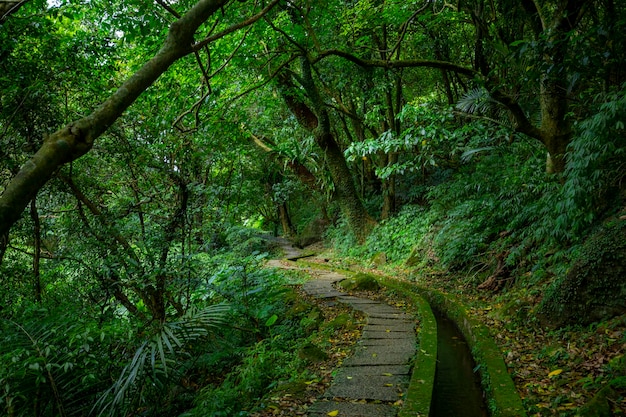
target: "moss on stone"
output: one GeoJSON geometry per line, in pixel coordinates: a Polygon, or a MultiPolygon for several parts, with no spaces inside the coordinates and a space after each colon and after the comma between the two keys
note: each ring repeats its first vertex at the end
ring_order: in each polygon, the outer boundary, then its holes
{"type": "Polygon", "coordinates": [[[341,281],[339,284],[341,287],[347,291],[376,291],[380,289],[380,286],[376,278],[372,275],[364,273],[356,273],[351,277],[341,281]]]}
{"type": "Polygon", "coordinates": [[[584,325],[597,321],[608,319],[616,315],[626,313],[626,222],[618,220],[604,225],[584,243],[576,260],[564,278],[555,282],[542,301],[538,310],[538,316],[544,323],[558,327],[570,324],[580,324],[584,325]]]}
{"type": "Polygon", "coordinates": [[[349,314],[345,313],[341,313],[332,320],[326,323],[325,326],[333,329],[346,328],[353,328],[354,324],[352,318],[349,314]]]}
{"type": "Polygon", "coordinates": [[[613,396],[614,392],[611,386],[607,386],[602,389],[586,404],[578,410],[578,416],[583,417],[613,417],[610,404],[608,398],[613,396]]]}
{"type": "Polygon", "coordinates": [[[378,267],[387,264],[387,256],[385,252],[378,252],[371,257],[371,263],[378,267]]]}
{"type": "MultiPolygon", "coordinates": [[[[475,360],[480,366],[482,386],[486,393],[492,417],[526,417],[527,415],[509,373],[501,353],[485,326],[466,315],[464,309],[453,298],[442,293],[424,288],[411,283],[399,281],[388,277],[377,277],[376,279],[388,287],[397,290],[410,299],[413,304],[419,309],[422,322],[419,336],[420,352],[434,352],[434,355],[418,355],[414,366],[410,384],[405,400],[405,406],[400,410],[399,417],[420,415],[427,416],[429,412],[436,364],[437,341],[436,322],[431,310],[431,306],[442,312],[457,325],[467,340],[475,360]]],[[[348,276],[351,271],[340,271],[348,276]]],[[[327,268],[337,272],[338,268],[327,268]]]]}
{"type": "Polygon", "coordinates": [[[302,359],[306,360],[313,363],[322,362],[328,359],[328,355],[320,348],[311,343],[308,343],[300,348],[298,351],[298,356],[302,359]]]}
{"type": "MultiPolygon", "coordinates": [[[[466,315],[461,305],[448,296],[440,292],[419,287],[415,285],[390,279],[380,279],[384,285],[401,291],[405,295],[419,308],[420,314],[427,309],[434,308],[443,313],[457,325],[466,339],[476,362],[480,365],[482,386],[486,393],[491,410],[491,415],[495,417],[522,417],[526,416],[521,400],[516,390],[500,351],[491,337],[487,328],[480,323],[466,315]],[[421,305],[419,300],[423,297],[427,301],[422,301],[425,305],[421,305]]],[[[420,328],[420,351],[435,352],[432,364],[419,362],[420,356],[416,362],[407,398],[406,411],[399,416],[422,415],[429,415],[420,409],[419,414],[412,408],[421,406],[416,403],[424,401],[419,385],[420,373],[425,371],[418,368],[426,368],[425,372],[429,372],[428,367],[433,366],[431,385],[431,395],[434,378],[434,363],[436,358],[437,344],[436,322],[433,315],[431,326],[423,319],[422,324],[425,328],[420,328]],[[435,346],[427,346],[423,344],[428,341],[435,346]],[[427,336],[429,331],[435,336],[427,336]],[[435,330],[427,330],[433,326],[435,330]]]]}
{"type": "Polygon", "coordinates": [[[417,291],[427,299],[431,306],[444,314],[456,324],[468,343],[477,364],[480,365],[481,379],[490,407],[491,415],[495,417],[521,417],[526,416],[522,403],[511,378],[501,352],[491,337],[487,328],[477,321],[468,316],[462,306],[451,297],[440,292],[418,287],[417,291]]]}

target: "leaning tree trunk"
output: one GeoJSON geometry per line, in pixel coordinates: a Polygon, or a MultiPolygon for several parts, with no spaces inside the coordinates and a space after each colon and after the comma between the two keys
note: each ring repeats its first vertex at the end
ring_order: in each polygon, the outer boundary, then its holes
{"type": "Polygon", "coordinates": [[[285,102],[302,127],[313,132],[317,144],[323,151],[335,188],[335,196],[343,214],[348,221],[349,226],[359,242],[363,243],[371,230],[375,222],[368,214],[359,196],[343,153],[335,139],[332,133],[329,116],[327,111],[312,78],[310,64],[303,56],[301,60],[302,75],[301,79],[302,85],[311,103],[311,108],[294,93],[295,87],[290,75],[282,73],[279,78],[282,89],[282,94],[285,102]]]}
{"type": "Polygon", "coordinates": [[[571,126],[567,118],[568,106],[565,94],[566,88],[562,82],[545,80],[541,88],[541,107],[542,113],[541,140],[545,146],[548,152],[546,164],[546,171],[549,173],[564,173],[566,165],[566,153],[567,147],[571,140],[572,136],[571,126]]]}
{"type": "Polygon", "coordinates": [[[0,236],[6,235],[14,223],[19,219],[27,205],[60,167],[82,156],[92,148],[95,140],[107,130],[138,97],[160,77],[174,62],[216,39],[242,27],[253,23],[264,15],[276,4],[278,0],[272,1],[258,14],[200,42],[194,44],[194,36],[197,29],[211,16],[227,4],[228,0],[199,0],[187,13],[171,24],[166,38],[160,50],[134,74],[124,82],[117,91],[89,115],[67,125],[45,139],[43,145],[8,184],[0,197],[0,236]]]}

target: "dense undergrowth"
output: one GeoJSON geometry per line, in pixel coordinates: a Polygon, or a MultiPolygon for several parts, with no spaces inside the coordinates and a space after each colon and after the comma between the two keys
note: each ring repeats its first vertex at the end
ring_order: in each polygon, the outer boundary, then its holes
{"type": "MultiPolygon", "coordinates": [[[[85,226],[76,232],[73,218],[61,210],[45,219],[52,233],[45,236],[50,254],[41,269],[45,296],[32,297],[29,226],[25,221],[16,231],[11,252],[7,252],[0,271],[6,278],[0,291],[0,410],[7,416],[159,415],[220,416],[297,412],[288,408],[296,397],[304,403],[321,391],[332,375],[332,360],[345,354],[347,342],[355,337],[355,319],[349,315],[338,321],[293,290],[301,278],[261,268],[268,244],[257,231],[218,220],[206,225],[193,209],[188,216],[199,220],[179,241],[166,231],[176,229],[177,209],[168,214],[158,203],[150,216],[156,220],[151,227],[129,215],[131,209],[107,193],[109,215],[119,222],[113,225],[96,209],[89,221],[80,203],[77,210],[85,226]],[[297,353],[312,347],[331,353],[328,364],[311,366],[312,358],[297,353]],[[150,304],[152,291],[162,299],[164,311],[150,304]],[[141,229],[141,238],[124,239],[122,231],[131,237],[141,229]],[[167,284],[155,290],[165,276],[167,284]]],[[[624,415],[626,411],[626,322],[623,314],[584,323],[560,323],[562,328],[550,328],[539,313],[564,311],[557,306],[572,302],[569,289],[588,273],[581,269],[598,261],[623,265],[624,197],[624,169],[626,96],[617,94],[599,97],[592,116],[576,124],[566,172],[561,175],[546,175],[543,147],[536,142],[475,120],[458,129],[458,120],[431,110],[412,109],[432,125],[406,130],[417,139],[405,158],[377,173],[382,177],[396,176],[400,211],[376,226],[363,245],[358,245],[331,202],[324,200],[323,225],[337,221],[325,234],[334,252],[328,256],[343,267],[378,268],[417,283],[456,294],[463,300],[471,314],[488,324],[506,360],[530,415],[624,415]]],[[[298,209],[292,211],[296,231],[303,235],[308,223],[319,221],[318,205],[307,204],[308,194],[301,192],[298,209]]],[[[609,279],[616,287],[598,287],[605,292],[588,295],[590,303],[623,290],[623,281],[609,279]]],[[[374,153],[383,146],[405,146],[406,143],[368,143],[374,153]]],[[[370,208],[380,207],[380,194],[367,201],[370,208]]],[[[207,191],[197,191],[198,207],[207,191]]]]}
{"type": "Polygon", "coordinates": [[[576,124],[577,134],[569,149],[570,164],[563,176],[548,175],[544,172],[545,155],[537,144],[516,137],[511,144],[502,140],[503,131],[485,132],[478,123],[465,142],[456,163],[432,168],[430,178],[422,182],[423,198],[404,206],[396,216],[382,222],[371,234],[364,245],[356,245],[354,239],[341,223],[328,231],[327,236],[338,263],[345,267],[377,268],[423,285],[460,295],[473,314],[488,324],[503,353],[530,415],[626,415],[626,367],[624,357],[626,350],[626,320],[623,314],[623,278],[620,272],[624,261],[622,232],[624,220],[624,154],[626,146],[622,117],[626,109],[624,96],[616,95],[597,107],[593,117],[576,124]],[[586,303],[592,306],[612,303],[598,299],[615,300],[619,308],[607,309],[618,316],[595,317],[586,310],[582,315],[573,307],[567,322],[556,319],[563,310],[558,303],[586,303]],[[578,288],[582,278],[609,282],[603,286],[578,288]],[[580,272],[581,268],[605,271],[603,278],[580,272]],[[547,319],[541,315],[546,312],[556,312],[547,319]],[[599,247],[601,240],[614,239],[599,247]],[[617,266],[602,268],[597,263],[617,266]],[[556,329],[550,323],[562,326],[556,329]]]}
{"type": "MultiPolygon", "coordinates": [[[[322,325],[326,317],[320,309],[296,293],[293,285],[303,279],[296,274],[286,275],[260,267],[268,255],[255,252],[268,246],[255,232],[247,229],[232,229],[226,246],[209,254],[195,254],[195,266],[203,272],[197,281],[186,289],[190,302],[184,314],[178,316],[172,307],[167,320],[160,323],[143,321],[104,299],[98,302],[88,297],[75,297],[73,303],[63,302],[57,298],[37,304],[16,300],[0,321],[0,414],[10,416],[149,415],[227,416],[246,415],[257,407],[265,408],[264,398],[268,397],[278,382],[303,384],[318,378],[308,367],[311,361],[294,353],[303,347],[314,343],[324,346],[336,331],[353,322],[351,318],[335,325],[322,325]]],[[[95,289],[84,288],[85,294],[94,293],[95,289]]]]}

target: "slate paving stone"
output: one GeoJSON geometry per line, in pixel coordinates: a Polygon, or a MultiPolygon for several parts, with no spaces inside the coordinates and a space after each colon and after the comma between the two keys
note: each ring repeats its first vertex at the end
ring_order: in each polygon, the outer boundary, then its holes
{"type": "Polygon", "coordinates": [[[392,353],[413,353],[415,349],[414,350],[414,345],[405,344],[387,343],[388,344],[370,345],[358,345],[357,349],[355,354],[362,352],[365,354],[369,354],[384,355],[392,353]]]}
{"type": "Polygon", "coordinates": [[[376,301],[367,299],[363,299],[355,297],[346,297],[345,295],[340,297],[339,296],[339,300],[350,304],[359,305],[379,305],[380,303],[376,301]]]}
{"type": "Polygon", "coordinates": [[[376,387],[383,387],[388,388],[393,387],[397,387],[401,390],[405,389],[408,385],[409,379],[408,375],[392,375],[388,376],[384,375],[364,375],[350,372],[351,368],[347,368],[341,373],[336,376],[337,381],[345,380],[351,384],[356,385],[368,385],[376,387]]]}
{"type": "Polygon", "coordinates": [[[384,354],[377,354],[374,352],[359,351],[352,356],[343,361],[343,366],[350,367],[368,365],[399,365],[408,364],[414,352],[388,352],[384,354]]]}
{"type": "Polygon", "coordinates": [[[411,370],[409,365],[370,365],[366,366],[345,367],[337,371],[336,376],[339,379],[342,375],[353,376],[357,375],[368,376],[377,376],[400,375],[409,376],[411,370]]]}
{"type": "Polygon", "coordinates": [[[324,299],[331,298],[336,298],[339,293],[335,292],[321,292],[317,293],[313,292],[309,292],[309,294],[315,296],[315,297],[324,299]]]}
{"type": "Polygon", "coordinates": [[[406,319],[410,317],[406,314],[400,313],[383,313],[371,312],[367,314],[370,318],[391,319],[405,320],[406,319]]]}
{"type": "Polygon", "coordinates": [[[362,338],[367,339],[387,339],[391,340],[396,339],[401,339],[405,338],[414,337],[412,333],[402,332],[392,332],[382,331],[370,330],[366,327],[365,327],[362,334],[362,338]]]}
{"type": "Polygon", "coordinates": [[[363,310],[372,315],[378,317],[381,315],[385,315],[389,318],[406,316],[406,314],[401,312],[394,308],[383,304],[366,304],[362,306],[363,310]]]}
{"type": "Polygon", "coordinates": [[[394,317],[392,318],[387,318],[371,317],[371,315],[368,319],[368,324],[375,325],[403,325],[407,324],[410,325],[415,326],[415,320],[411,319],[406,319],[394,317]]]}
{"type": "Polygon", "coordinates": [[[328,413],[334,411],[339,411],[338,416],[353,417],[392,417],[396,416],[397,408],[390,405],[345,402],[327,401],[319,401],[311,405],[308,411],[308,415],[311,417],[324,417],[328,416],[328,413]]]}
{"type": "Polygon", "coordinates": [[[377,331],[402,332],[412,334],[414,330],[414,326],[413,323],[404,323],[406,324],[399,323],[395,324],[393,323],[378,325],[380,324],[372,324],[368,322],[367,327],[368,325],[368,330],[377,331]]]}
{"type": "Polygon", "coordinates": [[[324,397],[329,398],[364,399],[364,400],[394,402],[402,398],[402,395],[405,390],[408,383],[408,377],[405,383],[397,385],[382,381],[386,377],[377,377],[371,376],[369,377],[356,377],[352,379],[345,379],[331,385],[329,389],[324,393],[324,397]]]}
{"type": "Polygon", "coordinates": [[[393,417],[397,415],[398,408],[390,405],[402,398],[410,379],[410,360],[414,356],[416,343],[415,330],[415,320],[409,315],[397,308],[377,301],[346,294],[335,289],[332,283],[345,279],[342,275],[335,273],[317,273],[318,278],[303,284],[303,290],[311,295],[324,300],[327,305],[333,305],[337,302],[349,305],[356,310],[362,311],[367,317],[367,322],[363,329],[362,336],[353,355],[345,360],[324,395],[326,399],[340,398],[348,401],[318,401],[311,406],[308,412],[309,417],[326,416],[329,412],[337,410],[339,416],[352,417],[393,417]],[[370,403],[374,402],[387,402],[388,404],[370,403]]]}
{"type": "Polygon", "coordinates": [[[385,338],[386,339],[361,339],[358,343],[363,346],[381,346],[379,345],[388,346],[392,346],[399,349],[407,349],[415,352],[415,347],[416,343],[415,340],[401,339],[395,339],[391,341],[385,338]]]}

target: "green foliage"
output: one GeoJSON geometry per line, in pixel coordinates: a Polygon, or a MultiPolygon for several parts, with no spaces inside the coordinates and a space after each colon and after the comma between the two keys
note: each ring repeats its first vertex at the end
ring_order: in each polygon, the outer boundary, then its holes
{"type": "Polygon", "coordinates": [[[626,84],[621,90],[605,95],[601,95],[596,98],[595,112],[588,118],[576,123],[576,135],[568,149],[568,163],[565,174],[566,178],[557,208],[559,215],[556,220],[556,226],[565,230],[570,230],[573,235],[563,237],[572,237],[580,234],[608,209],[614,207],[619,194],[619,189],[626,175],[626,128],[624,122],[626,118],[626,84]]]}
{"type": "Polygon", "coordinates": [[[345,152],[349,161],[353,161],[357,158],[367,158],[380,153],[389,154],[399,153],[402,157],[397,163],[376,168],[376,175],[382,179],[386,179],[393,175],[421,171],[427,168],[431,168],[446,162],[454,154],[454,150],[462,136],[463,132],[452,129],[454,119],[450,110],[431,104],[422,105],[405,105],[398,115],[398,119],[406,128],[397,136],[390,130],[383,132],[380,137],[360,142],[353,142],[345,152]]]}
{"type": "MultiPolygon", "coordinates": [[[[271,287],[266,286],[264,293],[266,298],[258,297],[258,302],[264,302],[266,307],[270,307],[272,315],[260,323],[253,318],[246,323],[241,321],[241,326],[257,326],[254,339],[246,338],[247,344],[238,349],[236,363],[224,373],[224,378],[202,389],[195,401],[195,407],[182,415],[186,416],[245,416],[256,407],[263,408],[264,402],[280,384],[297,383],[312,379],[306,368],[307,360],[294,353],[311,345],[311,340],[319,336],[314,330],[318,326],[312,322],[319,321],[319,310],[303,301],[296,293],[271,291],[271,287]]],[[[325,327],[325,332],[335,332],[341,325],[325,327]]]]}
{"type": "Polygon", "coordinates": [[[293,353],[296,349],[296,340],[290,339],[290,335],[277,335],[272,338],[261,341],[248,348],[244,353],[242,363],[233,370],[219,386],[208,387],[201,392],[196,402],[196,407],[184,416],[227,416],[248,415],[244,410],[248,410],[274,387],[277,381],[289,381],[299,377],[302,367],[300,360],[293,353]]]}
{"type": "Polygon", "coordinates": [[[153,408],[161,403],[158,399],[173,383],[179,383],[190,364],[190,345],[199,343],[213,333],[215,328],[220,328],[226,326],[226,314],[230,307],[218,304],[200,309],[191,309],[181,318],[174,322],[164,323],[156,329],[154,334],[137,348],[130,362],[125,366],[117,380],[108,390],[101,394],[93,409],[98,410],[98,415],[107,415],[112,416],[122,414],[127,410],[142,408],[153,408]]]}
{"type": "Polygon", "coordinates": [[[124,343],[128,342],[124,326],[99,325],[97,321],[81,315],[69,306],[64,306],[64,311],[49,311],[43,308],[33,307],[21,312],[20,321],[1,320],[0,359],[0,409],[5,415],[18,416],[40,415],[44,416],[87,415],[97,397],[97,393],[104,388],[107,378],[107,369],[115,366],[115,357],[121,354],[124,343]]]}
{"type": "Polygon", "coordinates": [[[555,326],[561,326],[569,324],[585,324],[610,318],[615,315],[626,313],[626,282],[623,278],[626,270],[626,223],[620,220],[602,225],[577,251],[573,264],[565,275],[556,279],[547,291],[539,307],[539,314],[549,323],[555,326]]]}

